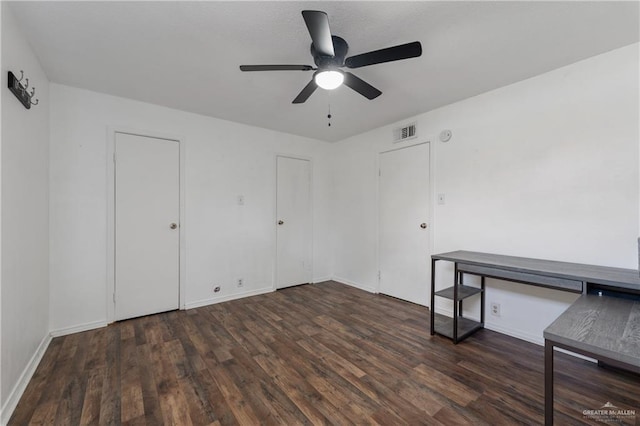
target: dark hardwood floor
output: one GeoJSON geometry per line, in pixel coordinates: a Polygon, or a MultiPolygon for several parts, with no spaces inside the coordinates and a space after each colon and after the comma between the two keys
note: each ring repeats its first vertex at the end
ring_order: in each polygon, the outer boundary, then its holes
{"type": "MultiPolygon", "coordinates": [[[[429,311],[423,307],[331,282],[291,288],[263,295],[186,311],[177,311],[120,322],[101,329],[57,338],[53,340],[11,419],[10,425],[45,424],[68,425],[91,424],[202,425],[307,424],[464,425],[539,424],[543,422],[543,347],[483,329],[455,347],[449,339],[429,335],[429,311]]],[[[556,424],[596,424],[583,416],[583,410],[599,408],[608,401],[621,408],[637,410],[637,417],[627,419],[627,424],[640,424],[640,377],[599,367],[589,362],[560,354],[556,358],[556,424]]]]}

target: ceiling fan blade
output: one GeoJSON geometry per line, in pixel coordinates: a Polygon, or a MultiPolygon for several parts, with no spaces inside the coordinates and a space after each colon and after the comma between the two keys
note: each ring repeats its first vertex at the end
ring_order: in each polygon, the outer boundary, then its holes
{"type": "Polygon", "coordinates": [[[317,11],[303,10],[302,14],[311,37],[315,50],[323,56],[327,56],[331,57],[335,56],[332,38],[327,15],[325,12],[317,11]]]}
{"type": "Polygon", "coordinates": [[[349,68],[357,68],[370,65],[393,61],[422,56],[422,50],[421,43],[416,41],[409,43],[369,52],[349,57],[345,61],[345,65],[349,68]]]}
{"type": "Polygon", "coordinates": [[[240,65],[240,70],[243,71],[308,71],[316,69],[309,65],[240,65]]]}
{"type": "Polygon", "coordinates": [[[364,81],[353,74],[349,72],[344,72],[344,84],[367,98],[371,100],[377,97],[383,93],[377,89],[364,81]]]}
{"type": "Polygon", "coordinates": [[[312,79],[303,89],[298,95],[292,102],[294,104],[304,103],[317,88],[318,87],[315,81],[315,79],[312,79]]]}

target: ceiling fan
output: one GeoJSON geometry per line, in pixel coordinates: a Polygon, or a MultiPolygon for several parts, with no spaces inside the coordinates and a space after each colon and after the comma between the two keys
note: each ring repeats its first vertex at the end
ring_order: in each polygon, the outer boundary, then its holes
{"type": "Polygon", "coordinates": [[[371,100],[379,96],[382,92],[351,73],[339,69],[345,67],[350,69],[421,56],[422,52],[421,44],[417,41],[365,53],[345,58],[348,51],[348,43],[340,37],[331,34],[327,13],[320,11],[304,10],[302,14],[312,40],[311,53],[317,68],[310,65],[240,65],[240,71],[315,71],[312,80],[305,86],[292,103],[296,104],[305,102],[318,87],[328,90],[332,90],[343,84],[371,100]]]}

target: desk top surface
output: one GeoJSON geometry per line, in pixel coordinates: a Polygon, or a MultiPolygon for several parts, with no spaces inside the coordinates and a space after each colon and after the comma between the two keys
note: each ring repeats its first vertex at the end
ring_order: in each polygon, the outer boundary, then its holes
{"type": "Polygon", "coordinates": [[[640,291],[640,276],[638,270],[555,261],[502,255],[468,251],[456,251],[432,255],[433,259],[498,268],[512,271],[558,277],[611,286],[619,288],[640,291]]]}
{"type": "Polygon", "coordinates": [[[544,338],[578,349],[621,362],[640,368],[640,302],[624,298],[590,295],[582,295],[544,331],[544,338]]]}

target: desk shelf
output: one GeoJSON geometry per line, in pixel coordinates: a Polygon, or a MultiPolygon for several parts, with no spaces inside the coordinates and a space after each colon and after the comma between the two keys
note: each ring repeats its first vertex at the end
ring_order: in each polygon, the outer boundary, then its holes
{"type": "MultiPolygon", "coordinates": [[[[457,338],[459,342],[479,329],[483,328],[483,323],[470,319],[462,317],[458,317],[457,326],[457,338]]],[[[436,333],[452,339],[454,338],[453,327],[454,327],[453,318],[436,313],[434,316],[434,325],[436,333]]]]}
{"type": "MultiPolygon", "coordinates": [[[[473,287],[461,284],[457,286],[458,300],[462,300],[472,296],[480,293],[484,291],[482,288],[473,287]]],[[[451,287],[435,292],[435,296],[446,298],[454,301],[454,286],[451,287]]]]}
{"type": "Polygon", "coordinates": [[[435,289],[435,259],[432,259],[431,313],[431,335],[439,334],[452,339],[455,344],[474,333],[476,331],[484,327],[484,308],[485,278],[481,276],[481,283],[480,287],[475,287],[464,285],[463,281],[464,271],[458,270],[458,264],[455,262],[454,285],[437,291],[435,289]],[[481,295],[480,306],[480,321],[473,320],[462,316],[463,308],[463,300],[477,295],[481,295]],[[440,314],[436,314],[434,310],[436,297],[441,297],[453,301],[453,316],[449,317],[440,314]]]}

